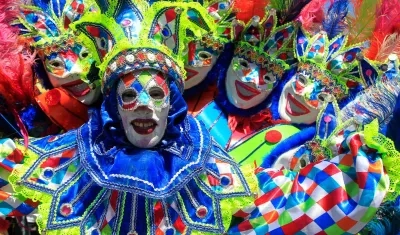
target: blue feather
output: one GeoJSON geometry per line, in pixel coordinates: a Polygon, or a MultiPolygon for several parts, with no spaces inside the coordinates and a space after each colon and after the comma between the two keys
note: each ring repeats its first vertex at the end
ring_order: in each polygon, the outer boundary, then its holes
{"type": "Polygon", "coordinates": [[[331,6],[329,8],[325,18],[322,24],[324,30],[327,34],[329,39],[333,38],[344,31],[346,29],[345,18],[347,16],[349,7],[349,1],[347,0],[335,0],[331,6]]]}
{"type": "Polygon", "coordinates": [[[56,16],[59,18],[62,16],[63,10],[66,3],[66,0],[51,0],[51,3],[52,9],[56,16]]]}

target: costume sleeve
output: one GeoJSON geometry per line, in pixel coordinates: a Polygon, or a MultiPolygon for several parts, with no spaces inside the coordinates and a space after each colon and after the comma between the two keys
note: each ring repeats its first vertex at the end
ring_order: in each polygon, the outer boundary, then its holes
{"type": "MultiPolygon", "coordinates": [[[[347,233],[356,234],[372,219],[385,197],[390,188],[389,177],[383,164],[391,161],[381,159],[388,156],[388,150],[378,142],[386,141],[382,139],[377,142],[359,133],[352,133],[342,143],[342,151],[333,159],[310,164],[297,172],[287,170],[263,169],[258,169],[256,175],[259,181],[260,193],[251,206],[237,211],[234,215],[234,219],[237,223],[230,228],[229,234],[296,234],[301,230],[300,234],[342,234],[347,233]],[[365,139],[370,139],[367,147],[365,139]]],[[[391,156],[398,156],[398,153],[391,156]]]]}
{"type": "Polygon", "coordinates": [[[29,215],[35,213],[38,203],[26,198],[21,195],[15,193],[8,180],[11,173],[18,165],[22,163],[24,158],[22,152],[16,146],[14,142],[10,139],[0,139],[0,217],[29,215]]]}

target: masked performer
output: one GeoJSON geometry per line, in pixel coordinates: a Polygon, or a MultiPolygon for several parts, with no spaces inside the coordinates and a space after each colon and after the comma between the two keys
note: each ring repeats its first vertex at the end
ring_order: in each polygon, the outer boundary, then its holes
{"type": "MultiPolygon", "coordinates": [[[[88,120],[88,107],[96,102],[100,95],[100,83],[98,77],[98,70],[96,66],[99,62],[97,57],[93,56],[95,52],[88,50],[86,46],[74,36],[71,26],[87,12],[99,10],[94,1],[88,0],[76,0],[60,1],[52,0],[50,1],[33,1],[30,5],[22,4],[14,7],[19,14],[13,17],[10,24],[19,29],[20,36],[19,40],[24,42],[28,50],[31,46],[40,58],[34,66],[35,71],[30,83],[36,84],[34,89],[30,86],[25,86],[24,90],[30,89],[28,93],[31,97],[31,101],[20,108],[19,116],[16,121],[20,118],[27,128],[30,136],[40,137],[53,133],[77,128],[88,120]],[[46,118],[52,121],[45,122],[46,118]]],[[[17,86],[10,86],[11,91],[19,90],[17,86]]]]}
{"type": "MultiPolygon", "coordinates": [[[[1,147],[2,166],[5,170],[2,179],[11,171],[9,178],[14,190],[0,205],[4,215],[15,210],[28,214],[39,204],[38,211],[41,215],[38,219],[39,229],[47,234],[148,234],[202,234],[206,232],[236,234],[251,232],[258,234],[275,233],[291,234],[300,230],[308,234],[315,234],[322,231],[335,234],[347,232],[356,234],[373,216],[389,188],[389,178],[385,171],[382,158],[387,163],[399,154],[393,150],[384,148],[392,144],[376,132],[374,124],[366,127],[369,131],[350,132],[347,141],[343,141],[341,154],[329,161],[320,161],[296,172],[267,169],[242,169],[215,143],[205,127],[197,120],[187,115],[187,106],[182,96],[184,75],[184,66],[171,51],[153,40],[151,29],[172,14],[186,16],[191,6],[167,4],[148,11],[144,18],[150,17],[152,24],[143,26],[140,39],[130,43],[129,39],[116,40],[110,32],[116,32],[117,24],[107,17],[91,15],[83,17],[77,25],[85,36],[85,30],[96,28],[107,35],[112,49],[103,60],[100,74],[104,99],[101,109],[94,111],[89,121],[78,129],[59,135],[31,139],[27,150],[19,143],[3,139],[1,147]],[[31,198],[37,202],[14,207],[15,197],[31,198]],[[246,204],[254,205],[249,208],[244,208],[246,204]]],[[[385,169],[390,175],[394,169],[385,169]]]]}

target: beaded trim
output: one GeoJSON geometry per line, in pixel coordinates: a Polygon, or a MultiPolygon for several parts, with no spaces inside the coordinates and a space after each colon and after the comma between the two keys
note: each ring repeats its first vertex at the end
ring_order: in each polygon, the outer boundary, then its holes
{"type": "Polygon", "coordinates": [[[103,93],[108,94],[114,81],[122,75],[134,70],[149,68],[155,69],[160,71],[166,74],[175,81],[182,92],[183,90],[183,76],[181,70],[171,57],[158,50],[150,48],[142,48],[136,49],[129,49],[119,53],[109,62],[104,74],[103,81],[103,93]]]}
{"type": "Polygon", "coordinates": [[[268,69],[268,71],[271,71],[279,77],[283,77],[282,76],[287,68],[288,70],[288,65],[283,61],[274,59],[268,54],[264,52],[259,52],[254,49],[254,47],[247,43],[243,42],[241,42],[236,48],[234,52],[235,55],[239,57],[247,60],[250,62],[258,64],[260,67],[268,69]]]}
{"type": "Polygon", "coordinates": [[[308,74],[309,74],[312,79],[316,81],[320,81],[324,86],[326,90],[325,91],[335,96],[335,98],[339,100],[345,97],[348,91],[347,87],[342,84],[338,78],[330,73],[329,71],[320,69],[319,67],[307,62],[299,62],[298,67],[298,72],[304,71],[308,74]]]}

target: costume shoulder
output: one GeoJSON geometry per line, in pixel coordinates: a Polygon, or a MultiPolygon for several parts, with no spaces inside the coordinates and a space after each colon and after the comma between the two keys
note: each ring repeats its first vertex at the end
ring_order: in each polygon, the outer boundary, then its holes
{"type": "Polygon", "coordinates": [[[71,177],[79,166],[79,160],[76,149],[76,131],[71,131],[61,135],[50,136],[42,138],[31,138],[29,146],[27,148],[18,140],[14,142],[9,139],[5,140],[1,143],[1,154],[3,162],[8,162],[2,165],[2,170],[7,171],[9,176],[3,174],[1,179],[12,185],[13,190],[27,198],[39,200],[47,194],[51,195],[64,183],[71,177]]]}

